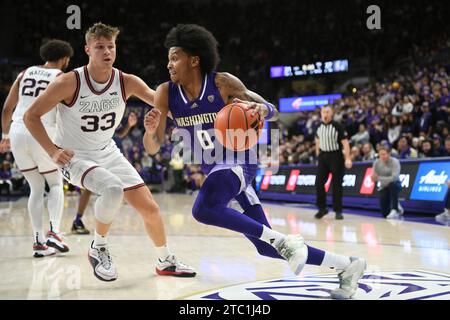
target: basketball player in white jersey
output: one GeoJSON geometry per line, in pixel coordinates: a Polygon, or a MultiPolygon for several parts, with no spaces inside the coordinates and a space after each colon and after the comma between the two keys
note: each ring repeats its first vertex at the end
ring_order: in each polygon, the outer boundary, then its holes
{"type": "MultiPolygon", "coordinates": [[[[0,143],[0,151],[5,152],[11,150],[18,166],[30,186],[30,196],[28,202],[28,208],[33,228],[35,242],[33,246],[34,257],[42,257],[53,254],[57,251],[66,252],[70,250],[62,240],[59,230],[63,207],[64,197],[62,176],[56,165],[27,129],[23,120],[23,116],[30,106],[44,91],[50,83],[66,69],[73,54],[73,49],[69,43],[59,40],[52,40],[40,47],[40,54],[45,63],[41,66],[32,66],[20,73],[12,86],[3,108],[2,115],[2,139],[0,143]],[[48,196],[48,206],[50,225],[50,230],[47,234],[47,241],[44,236],[43,222],[45,180],[50,188],[48,196]]],[[[53,139],[56,129],[56,108],[42,116],[41,120],[48,136],[53,139]]]]}
{"type": "Polygon", "coordinates": [[[109,253],[106,237],[114,217],[124,199],[141,214],[148,234],[156,246],[159,260],[155,271],[161,275],[192,277],[196,275],[194,270],[178,261],[167,246],[165,231],[159,208],[141,177],[120,151],[112,139],[113,135],[123,116],[127,98],[134,95],[152,106],[154,102],[154,92],[139,77],[122,72],[112,67],[116,57],[116,38],[120,31],[116,28],[97,22],[87,31],[85,51],[89,57],[88,65],[74,70],[57,78],[33,104],[24,116],[25,123],[32,134],[56,163],[60,166],[64,176],[70,183],[87,189],[100,195],[95,204],[96,227],[94,240],[89,249],[89,258],[97,278],[104,281],[114,281],[117,277],[117,272],[109,253]],[[54,145],[48,136],[40,119],[42,115],[52,110],[54,105],[62,101],[58,107],[57,132],[54,145]]]}

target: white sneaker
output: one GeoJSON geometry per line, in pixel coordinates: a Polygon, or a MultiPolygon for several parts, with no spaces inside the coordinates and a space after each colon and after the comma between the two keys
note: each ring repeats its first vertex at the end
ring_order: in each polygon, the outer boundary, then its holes
{"type": "Polygon", "coordinates": [[[386,218],[387,219],[399,219],[400,217],[400,215],[397,210],[393,209],[392,209],[389,214],[386,218]]]}
{"type": "Polygon", "coordinates": [[[103,281],[112,281],[116,280],[118,276],[117,271],[114,265],[110,256],[108,248],[105,246],[97,247],[93,247],[94,241],[92,241],[88,254],[89,260],[94,270],[94,275],[99,279],[103,281]]]}
{"type": "Polygon", "coordinates": [[[49,231],[47,234],[47,243],[46,241],[47,246],[51,247],[57,250],[62,253],[68,252],[69,250],[69,248],[66,243],[64,243],[61,236],[52,231],[49,231]]]}
{"type": "Polygon", "coordinates": [[[350,257],[351,263],[342,272],[338,274],[340,284],[338,288],[332,291],[330,294],[332,299],[350,299],[355,294],[358,287],[358,282],[362,277],[366,268],[367,264],[365,260],[361,258],[354,257],[350,257]]]}
{"type": "Polygon", "coordinates": [[[308,254],[307,246],[304,243],[304,239],[299,235],[288,235],[281,243],[276,246],[276,248],[279,254],[286,259],[294,274],[297,275],[301,272],[307,260],[308,254]]]}
{"type": "Polygon", "coordinates": [[[47,256],[54,255],[56,252],[55,248],[49,247],[45,244],[43,243],[37,242],[33,244],[33,256],[36,258],[41,258],[47,256]]]}
{"type": "Polygon", "coordinates": [[[436,221],[445,223],[446,222],[450,222],[450,212],[447,210],[446,210],[440,214],[436,215],[435,218],[436,221]]]}
{"type": "Polygon", "coordinates": [[[187,265],[178,260],[175,255],[171,254],[163,262],[158,258],[158,263],[156,267],[156,274],[166,276],[185,277],[195,277],[196,275],[194,268],[187,265]]]}

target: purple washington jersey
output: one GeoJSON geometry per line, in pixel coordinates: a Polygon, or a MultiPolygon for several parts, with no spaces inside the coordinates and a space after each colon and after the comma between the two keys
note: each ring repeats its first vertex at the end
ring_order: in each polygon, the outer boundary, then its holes
{"type": "Polygon", "coordinates": [[[207,175],[216,164],[246,164],[244,169],[249,169],[257,166],[256,154],[253,150],[242,152],[234,152],[224,148],[215,137],[214,130],[214,122],[218,113],[225,105],[218,88],[215,83],[216,71],[204,76],[200,96],[190,102],[186,94],[181,86],[169,81],[169,109],[172,114],[175,124],[178,129],[176,134],[180,138],[184,145],[183,158],[191,163],[202,164],[202,171],[207,175]],[[189,148],[188,154],[184,153],[189,148]]]}

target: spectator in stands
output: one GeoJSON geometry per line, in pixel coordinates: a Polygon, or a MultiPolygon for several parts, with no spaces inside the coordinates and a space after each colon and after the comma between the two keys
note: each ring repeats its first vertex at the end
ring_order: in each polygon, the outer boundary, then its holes
{"type": "Polygon", "coordinates": [[[412,142],[411,144],[412,148],[417,149],[415,150],[419,150],[421,146],[421,143],[426,139],[423,137],[414,137],[412,138],[412,142]]]}
{"type": "Polygon", "coordinates": [[[450,157],[450,136],[449,134],[445,140],[444,151],[443,156],[448,157],[450,157]]]}
{"type": "Polygon", "coordinates": [[[425,101],[422,105],[421,109],[422,111],[422,115],[419,120],[419,134],[422,136],[428,137],[430,133],[431,129],[431,121],[432,115],[430,111],[429,102],[425,101]]]}
{"type": "Polygon", "coordinates": [[[140,163],[138,162],[137,161],[134,165],[134,167],[139,174],[142,178],[146,184],[151,182],[151,179],[150,174],[148,169],[143,169],[140,163]]]}
{"type": "Polygon", "coordinates": [[[191,193],[195,191],[200,189],[205,179],[206,178],[199,165],[189,165],[188,164],[187,169],[186,182],[187,180],[189,187],[190,185],[190,191],[191,193]]]}
{"type": "Polygon", "coordinates": [[[387,139],[387,134],[384,129],[383,125],[381,125],[381,121],[380,117],[376,117],[373,121],[370,127],[369,132],[371,139],[371,143],[372,143],[376,144],[382,140],[387,139]]]}
{"type": "Polygon", "coordinates": [[[432,139],[433,137],[433,144],[436,156],[439,157],[444,156],[445,152],[445,150],[444,146],[442,146],[441,142],[441,138],[439,134],[433,134],[432,139]]]}
{"type": "Polygon", "coordinates": [[[374,163],[372,168],[373,170],[372,179],[375,183],[379,181],[379,202],[382,215],[388,219],[398,219],[403,214],[403,210],[399,204],[398,200],[401,189],[401,184],[399,179],[400,169],[400,163],[398,159],[391,157],[390,152],[390,148],[386,146],[381,146],[379,153],[379,158],[374,163]]]}
{"type": "Polygon", "coordinates": [[[441,96],[440,101],[441,106],[443,106],[450,105],[450,97],[449,88],[447,87],[443,87],[441,96]]]}
{"type": "Polygon", "coordinates": [[[422,141],[419,156],[419,158],[429,158],[436,157],[436,154],[435,154],[432,141],[431,141],[427,139],[422,141]]]}
{"type": "Polygon", "coordinates": [[[12,175],[11,170],[11,163],[7,160],[6,159],[2,162],[2,166],[0,172],[0,179],[8,180],[10,179],[12,175]]]}
{"type": "Polygon", "coordinates": [[[388,140],[391,145],[393,145],[399,138],[401,133],[402,127],[397,117],[393,116],[391,116],[387,122],[387,126],[388,130],[387,129],[388,140]]]}
{"type": "Polygon", "coordinates": [[[364,123],[360,123],[362,124],[359,124],[359,128],[358,133],[354,134],[351,138],[350,140],[351,144],[364,144],[368,142],[369,142],[370,139],[369,132],[368,132],[364,123]]]}
{"type": "Polygon", "coordinates": [[[158,153],[154,157],[151,169],[149,170],[150,176],[150,183],[153,184],[161,184],[163,181],[164,171],[163,164],[163,160],[160,154],[158,153]]]}
{"type": "Polygon", "coordinates": [[[174,185],[171,189],[170,191],[173,192],[184,192],[185,188],[184,189],[183,179],[184,167],[184,163],[183,159],[180,155],[180,153],[176,152],[173,156],[169,163],[172,169],[174,180],[174,185]]]}
{"type": "Polygon", "coordinates": [[[417,150],[413,149],[415,148],[410,147],[408,140],[406,136],[402,136],[398,141],[397,150],[400,159],[417,158],[418,156],[417,150]]]}
{"type": "Polygon", "coordinates": [[[375,153],[371,144],[372,143],[365,143],[362,148],[362,156],[361,161],[371,161],[375,159],[375,153]]]}
{"type": "Polygon", "coordinates": [[[296,151],[297,156],[298,160],[299,163],[306,164],[313,163],[313,160],[311,155],[309,152],[308,148],[308,144],[306,144],[300,143],[297,148],[296,151]]]}
{"type": "Polygon", "coordinates": [[[151,168],[153,163],[153,162],[152,158],[148,155],[148,153],[144,151],[141,160],[141,164],[144,169],[147,168],[151,168]]]}
{"type": "Polygon", "coordinates": [[[404,95],[402,103],[400,102],[399,102],[393,107],[392,111],[392,115],[395,116],[400,116],[403,114],[407,114],[412,112],[414,108],[413,104],[411,102],[409,97],[404,95]]]}
{"type": "Polygon", "coordinates": [[[141,157],[139,153],[140,152],[135,152],[133,155],[132,160],[131,158],[131,162],[134,166],[136,164],[140,164],[141,166],[141,157]]]}
{"type": "Polygon", "coordinates": [[[353,146],[351,149],[351,154],[350,154],[352,162],[357,162],[362,161],[361,151],[359,146],[353,146]]]}
{"type": "Polygon", "coordinates": [[[401,121],[402,129],[401,131],[402,135],[411,134],[412,134],[414,125],[413,116],[413,114],[411,113],[409,114],[403,114],[401,117],[401,121]]]}

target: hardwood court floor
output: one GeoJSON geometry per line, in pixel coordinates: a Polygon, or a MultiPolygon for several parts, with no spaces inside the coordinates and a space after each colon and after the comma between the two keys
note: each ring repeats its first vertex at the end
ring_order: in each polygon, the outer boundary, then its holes
{"type": "MultiPolygon", "coordinates": [[[[140,217],[130,206],[124,205],[114,221],[109,238],[111,253],[119,274],[118,280],[111,283],[102,282],[95,278],[87,258],[87,251],[93,236],[70,235],[71,222],[76,212],[78,196],[66,196],[62,228],[67,233],[65,240],[70,248],[70,253],[39,259],[32,258],[32,246],[33,242],[27,210],[27,197],[16,202],[0,202],[0,274],[0,299],[136,299],[223,298],[248,299],[269,297],[278,299],[327,298],[287,290],[276,293],[254,293],[250,287],[259,286],[269,280],[298,282],[313,281],[315,288],[308,288],[309,292],[319,291],[323,294],[337,286],[337,278],[331,269],[306,265],[300,277],[293,277],[286,262],[259,256],[250,242],[242,236],[233,232],[200,224],[190,215],[194,196],[175,194],[154,194],[161,208],[171,249],[186,263],[196,267],[199,276],[192,278],[174,278],[157,276],[154,271],[156,257],[152,242],[147,237],[140,217]]],[[[450,279],[450,227],[403,221],[392,222],[379,218],[344,213],[345,219],[341,221],[334,220],[334,215],[330,214],[321,220],[314,219],[314,209],[301,208],[287,204],[263,204],[273,228],[285,233],[301,233],[309,245],[342,254],[365,257],[368,262],[368,280],[378,279],[376,284],[354,297],[363,299],[386,298],[407,299],[414,292],[432,292],[428,296],[438,299],[450,299],[450,292],[446,293],[442,288],[449,291],[450,279]],[[406,289],[400,289],[406,278],[431,283],[424,289],[415,281],[406,289]],[[394,281],[387,290],[380,279],[389,279],[394,281]],[[364,296],[368,289],[373,296],[364,296]]],[[[92,203],[96,200],[92,198],[84,219],[86,226],[92,230],[94,224],[92,203]]]]}

